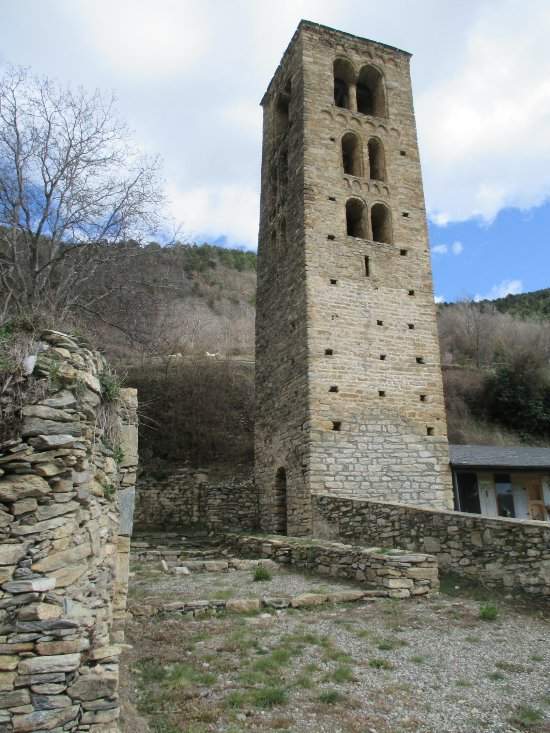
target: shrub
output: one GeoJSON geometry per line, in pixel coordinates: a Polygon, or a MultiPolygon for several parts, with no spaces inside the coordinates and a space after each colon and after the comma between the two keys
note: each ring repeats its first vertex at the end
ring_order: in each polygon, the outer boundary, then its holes
{"type": "Polygon", "coordinates": [[[253,581],[257,582],[261,582],[270,581],[272,578],[272,576],[268,569],[263,565],[260,564],[255,568],[253,576],[253,581]]]}
{"type": "Polygon", "coordinates": [[[319,696],[319,701],[325,704],[331,705],[336,704],[344,700],[346,698],[341,693],[336,690],[328,690],[322,692],[319,696]]]}
{"type": "Polygon", "coordinates": [[[108,402],[113,402],[117,400],[120,394],[122,383],[118,375],[112,372],[106,371],[99,374],[99,379],[104,400],[108,402]]]}
{"type": "Polygon", "coordinates": [[[286,690],[280,687],[264,687],[253,691],[252,698],[254,705],[261,708],[270,708],[278,705],[282,705],[287,702],[288,696],[286,690]]]}
{"type": "Polygon", "coordinates": [[[495,604],[489,602],[480,606],[479,613],[479,619],[486,621],[495,621],[498,615],[498,610],[495,604]]]}
{"type": "Polygon", "coordinates": [[[374,658],[369,661],[369,667],[376,669],[387,669],[385,670],[393,669],[393,665],[385,659],[374,658]]]}

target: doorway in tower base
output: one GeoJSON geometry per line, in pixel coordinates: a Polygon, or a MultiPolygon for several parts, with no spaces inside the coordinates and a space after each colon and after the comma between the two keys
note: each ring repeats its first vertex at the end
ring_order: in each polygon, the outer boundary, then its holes
{"type": "Polygon", "coordinates": [[[287,482],[286,471],[284,467],[280,467],[277,471],[275,479],[275,483],[273,495],[273,531],[278,534],[287,535],[287,482]]]}

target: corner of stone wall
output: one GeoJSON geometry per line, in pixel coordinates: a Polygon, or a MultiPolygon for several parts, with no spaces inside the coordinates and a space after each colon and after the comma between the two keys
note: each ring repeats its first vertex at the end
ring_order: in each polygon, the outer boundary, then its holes
{"type": "Polygon", "coordinates": [[[0,730],[24,732],[62,730],[114,733],[118,728],[118,663],[126,603],[129,552],[137,458],[137,393],[131,389],[118,389],[103,357],[77,338],[53,331],[43,332],[36,354],[29,357],[34,366],[34,402],[23,406],[21,436],[0,445],[0,730]],[[106,378],[111,389],[104,388],[106,378]]]}

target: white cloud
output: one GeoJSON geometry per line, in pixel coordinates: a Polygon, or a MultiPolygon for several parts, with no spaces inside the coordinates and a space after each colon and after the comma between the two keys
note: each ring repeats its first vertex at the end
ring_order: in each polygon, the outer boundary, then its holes
{"type": "MultiPolygon", "coordinates": [[[[196,230],[216,236],[248,232],[247,245],[255,244],[259,203],[261,120],[259,101],[301,17],[379,40],[413,52],[412,70],[427,204],[432,220],[441,225],[478,216],[489,222],[504,206],[528,208],[543,202],[550,192],[550,62],[547,40],[550,33],[550,3],[546,0],[529,0],[527,7],[516,0],[481,0],[462,4],[451,0],[394,0],[382,5],[374,0],[280,0],[275,6],[265,0],[79,0],[52,0],[32,3],[32,14],[18,3],[1,0],[3,33],[0,59],[31,66],[39,72],[93,88],[116,89],[122,114],[136,130],[138,140],[148,151],[161,153],[166,161],[166,176],[177,198],[184,223],[192,221],[196,230]],[[225,204],[238,191],[251,209],[235,211],[225,204]],[[206,199],[214,204],[214,212],[196,202],[206,199]],[[184,203],[196,207],[185,212],[184,203]]],[[[447,243],[447,253],[459,254],[453,244],[447,243]]]]}
{"type": "Polygon", "coordinates": [[[454,241],[451,245],[443,244],[436,245],[431,248],[432,253],[442,255],[447,254],[450,252],[454,255],[458,256],[463,252],[464,248],[463,244],[459,241],[454,241]]]}
{"type": "Polygon", "coordinates": [[[468,34],[463,56],[449,75],[426,87],[417,97],[417,111],[429,212],[433,220],[440,225],[474,217],[490,222],[505,207],[529,208],[540,204],[550,196],[550,136],[546,133],[550,120],[550,58],[547,41],[550,31],[550,4],[545,0],[530,0],[527,6],[511,0],[502,0],[497,3],[485,4],[480,10],[468,34]]]}
{"type": "MultiPolygon", "coordinates": [[[[156,0],[153,4],[148,0],[81,0],[78,6],[81,21],[100,58],[109,64],[115,72],[130,77],[144,78],[167,74],[183,74],[196,67],[207,54],[212,42],[208,12],[204,4],[195,0],[156,0]]],[[[75,6],[70,2],[71,13],[75,6]]]]}
{"type": "Polygon", "coordinates": [[[435,303],[438,304],[446,302],[444,296],[439,295],[435,295],[434,298],[435,303]]]}
{"type": "Polygon", "coordinates": [[[518,279],[512,280],[504,280],[500,283],[493,286],[489,292],[484,295],[476,294],[473,301],[477,302],[484,300],[492,300],[505,297],[511,294],[518,294],[523,292],[523,285],[522,281],[518,279]]]}
{"type": "Polygon", "coordinates": [[[259,201],[254,189],[235,185],[203,187],[195,187],[185,190],[181,190],[170,184],[168,193],[171,213],[177,221],[182,223],[185,236],[191,240],[196,237],[205,237],[214,239],[224,234],[230,242],[255,248],[257,241],[257,224],[259,217],[259,201]]]}

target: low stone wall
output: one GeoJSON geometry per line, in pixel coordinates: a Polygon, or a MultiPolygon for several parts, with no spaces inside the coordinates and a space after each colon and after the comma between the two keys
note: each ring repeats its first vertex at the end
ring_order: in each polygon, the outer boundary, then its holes
{"type": "Polygon", "coordinates": [[[118,730],[118,642],[123,640],[137,450],[137,396],[134,389],[118,389],[111,376],[108,390],[101,385],[109,371],[103,357],[70,336],[51,331],[43,333],[36,358],[31,356],[39,401],[24,406],[21,437],[0,445],[0,728],[3,732],[83,731],[113,733],[118,730]]]}
{"type": "Polygon", "coordinates": [[[135,525],[138,530],[162,529],[167,530],[190,530],[202,528],[214,533],[223,530],[252,531],[258,528],[259,524],[258,500],[251,469],[237,476],[219,477],[207,469],[198,470],[185,465],[172,470],[164,477],[147,474],[140,476],[137,486],[135,517],[135,525]]]}
{"type": "Polygon", "coordinates": [[[346,499],[315,494],[312,499],[314,537],[371,545],[398,546],[413,552],[427,552],[435,555],[441,568],[478,580],[489,586],[503,586],[542,596],[550,596],[550,524],[534,521],[484,517],[465,513],[432,510],[384,502],[346,499]]]}
{"type": "Polygon", "coordinates": [[[225,545],[233,552],[242,556],[258,556],[271,559],[278,563],[284,564],[337,578],[343,578],[371,586],[383,588],[391,598],[405,598],[427,594],[439,587],[437,562],[433,556],[426,554],[412,554],[397,550],[384,551],[379,548],[367,548],[317,540],[309,540],[261,536],[252,536],[227,534],[224,539],[225,545]]]}

